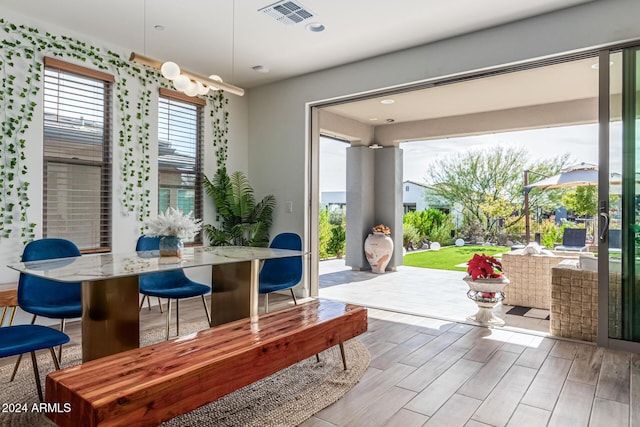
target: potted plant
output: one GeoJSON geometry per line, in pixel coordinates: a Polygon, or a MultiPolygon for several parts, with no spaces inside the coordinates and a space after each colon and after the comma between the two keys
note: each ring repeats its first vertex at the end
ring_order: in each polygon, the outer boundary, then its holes
{"type": "Polygon", "coordinates": [[[478,305],[479,309],[475,315],[468,318],[481,324],[504,325],[504,321],[493,314],[493,309],[498,303],[504,299],[503,289],[509,282],[502,272],[502,263],[492,256],[474,254],[473,258],[468,261],[467,275],[462,279],[468,284],[469,290],[466,295],[478,305]]]}
{"type": "Polygon", "coordinates": [[[372,227],[373,233],[368,235],[364,243],[364,249],[366,257],[372,269],[372,272],[380,274],[385,273],[385,269],[391,258],[394,246],[393,241],[390,236],[391,233],[390,228],[380,223],[379,225],[372,227]]]}
{"type": "Polygon", "coordinates": [[[191,241],[200,230],[201,226],[201,220],[193,218],[192,213],[184,214],[180,210],[170,207],[163,213],[161,213],[154,219],[145,221],[146,230],[145,235],[151,237],[160,237],[160,256],[169,256],[182,258],[183,240],[191,241]]]}
{"type": "Polygon", "coordinates": [[[212,180],[204,176],[204,189],[213,198],[220,224],[218,225],[206,224],[203,228],[212,246],[245,246],[268,247],[270,239],[269,234],[273,219],[273,213],[276,205],[275,196],[267,195],[260,201],[256,201],[253,188],[250,184],[246,175],[240,171],[236,171],[228,175],[225,167],[220,167],[212,180]]]}

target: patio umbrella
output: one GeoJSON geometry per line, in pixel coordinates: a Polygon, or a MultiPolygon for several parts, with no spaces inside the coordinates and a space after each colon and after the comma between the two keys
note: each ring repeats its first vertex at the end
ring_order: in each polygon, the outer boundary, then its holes
{"type": "Polygon", "coordinates": [[[531,189],[536,188],[543,190],[582,186],[596,186],[598,183],[598,166],[593,164],[582,162],[580,164],[565,168],[558,174],[535,182],[531,184],[525,185],[524,189],[525,193],[525,204],[526,234],[525,239],[528,244],[530,237],[529,212],[528,196],[531,189]]]}
{"type": "Polygon", "coordinates": [[[561,173],[535,182],[524,187],[526,192],[534,188],[538,188],[543,190],[561,188],[583,186],[594,186],[598,184],[598,167],[599,166],[587,163],[581,163],[581,164],[564,169],[561,173]]]}

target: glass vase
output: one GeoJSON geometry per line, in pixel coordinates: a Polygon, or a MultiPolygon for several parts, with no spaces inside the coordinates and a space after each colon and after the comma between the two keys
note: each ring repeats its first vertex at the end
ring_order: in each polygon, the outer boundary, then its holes
{"type": "Polygon", "coordinates": [[[182,239],[176,236],[161,236],[159,243],[159,249],[161,257],[176,257],[180,259],[182,258],[182,256],[184,245],[182,239]]]}

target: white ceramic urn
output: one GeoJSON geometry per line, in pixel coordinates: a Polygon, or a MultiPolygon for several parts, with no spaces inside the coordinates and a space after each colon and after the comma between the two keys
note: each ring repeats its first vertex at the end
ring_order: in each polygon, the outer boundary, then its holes
{"type": "Polygon", "coordinates": [[[373,234],[369,234],[364,243],[364,249],[366,257],[372,269],[372,272],[380,274],[385,272],[386,267],[390,260],[393,253],[394,244],[391,237],[381,232],[374,232],[373,234]]]}

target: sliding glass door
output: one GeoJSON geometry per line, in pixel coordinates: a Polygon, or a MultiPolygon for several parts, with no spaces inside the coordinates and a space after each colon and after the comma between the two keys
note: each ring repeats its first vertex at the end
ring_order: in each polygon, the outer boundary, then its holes
{"type": "Polygon", "coordinates": [[[599,344],[633,349],[640,339],[640,149],[640,47],[633,47],[600,56],[601,82],[608,83],[609,93],[608,100],[601,104],[601,125],[603,125],[603,113],[608,115],[606,126],[601,134],[607,167],[601,168],[600,179],[605,188],[600,193],[600,226],[599,265],[600,297],[599,344]],[[602,340],[605,330],[609,343],[602,340]],[[602,108],[608,103],[608,108],[602,108]]]}

